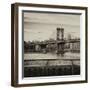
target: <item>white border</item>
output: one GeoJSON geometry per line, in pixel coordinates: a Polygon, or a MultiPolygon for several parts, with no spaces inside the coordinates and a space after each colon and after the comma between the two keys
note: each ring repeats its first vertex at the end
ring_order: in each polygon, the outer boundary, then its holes
{"type": "Polygon", "coordinates": [[[18,24],[19,28],[18,26],[18,35],[19,33],[18,44],[19,49],[18,56],[18,84],[29,84],[40,83],[55,82],[61,82],[74,81],[85,80],[85,11],[83,10],[79,10],[65,9],[61,9],[47,8],[31,7],[27,7],[19,6],[18,9],[19,9],[18,16],[19,23],[18,24]],[[22,75],[22,10],[28,10],[43,11],[57,12],[61,12],[74,13],[81,13],[80,20],[80,37],[81,39],[80,44],[81,44],[80,48],[81,46],[80,50],[81,50],[80,56],[81,62],[80,60],[81,68],[81,75],[65,76],[60,76],[44,77],[28,78],[24,78],[23,80],[22,75]]]}

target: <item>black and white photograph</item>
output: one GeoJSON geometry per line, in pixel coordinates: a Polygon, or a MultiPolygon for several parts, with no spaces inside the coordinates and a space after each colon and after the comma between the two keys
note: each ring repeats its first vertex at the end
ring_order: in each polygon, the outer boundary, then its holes
{"type": "Polygon", "coordinates": [[[12,12],[11,16],[12,22],[12,36],[11,34],[12,40],[12,53],[11,72],[12,86],[25,86],[52,85],[57,84],[82,83],[86,83],[87,81],[87,31],[87,7],[66,6],[58,5],[54,5],[34,4],[30,4],[14,3],[16,4],[12,4],[12,12]]]}
{"type": "Polygon", "coordinates": [[[74,75],[80,75],[80,14],[76,14],[58,13],[42,12],[28,11],[24,11],[23,14],[24,35],[24,77],[31,77],[48,76],[57,76],[74,75]]]}

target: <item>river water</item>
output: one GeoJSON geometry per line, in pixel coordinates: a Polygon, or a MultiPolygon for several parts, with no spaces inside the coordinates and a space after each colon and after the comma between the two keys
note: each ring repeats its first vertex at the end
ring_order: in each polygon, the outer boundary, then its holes
{"type": "Polygon", "coordinates": [[[61,54],[49,53],[44,54],[42,53],[28,53],[24,54],[24,60],[37,59],[80,59],[80,53],[76,53],[66,52],[68,53],[64,53],[62,56],[61,54]]]}
{"type": "Polygon", "coordinates": [[[25,61],[24,65],[27,67],[29,67],[38,66],[36,67],[41,66],[47,66],[47,65],[51,66],[54,65],[52,66],[59,65],[72,65],[72,63],[76,65],[80,65],[80,53],[74,53],[68,52],[66,53],[62,54],[64,55],[58,54],[60,55],[53,53],[45,53],[47,54],[39,53],[28,53],[24,54],[24,63],[25,61]]]}

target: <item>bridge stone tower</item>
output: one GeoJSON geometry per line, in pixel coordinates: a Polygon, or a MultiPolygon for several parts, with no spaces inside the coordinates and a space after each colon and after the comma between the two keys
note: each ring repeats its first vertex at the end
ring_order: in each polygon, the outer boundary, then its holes
{"type": "Polygon", "coordinates": [[[63,40],[64,38],[64,28],[57,28],[57,40],[63,40]]]}
{"type": "Polygon", "coordinates": [[[59,28],[58,26],[57,31],[57,54],[63,54],[64,52],[64,41],[63,43],[64,39],[64,28],[59,28]]]}

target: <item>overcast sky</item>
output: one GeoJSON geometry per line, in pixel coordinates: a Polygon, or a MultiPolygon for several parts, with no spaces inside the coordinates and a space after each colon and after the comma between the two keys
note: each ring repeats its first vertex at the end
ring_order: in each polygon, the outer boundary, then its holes
{"type": "Polygon", "coordinates": [[[56,39],[56,28],[59,27],[63,27],[64,29],[64,38],[67,38],[70,33],[72,37],[73,38],[78,37],[76,38],[80,37],[80,15],[63,14],[57,14],[53,13],[55,14],[47,13],[38,13],[32,12],[34,13],[30,12],[24,12],[24,40],[27,41],[39,40],[40,41],[47,40],[51,38],[54,39],[56,39]]]}

